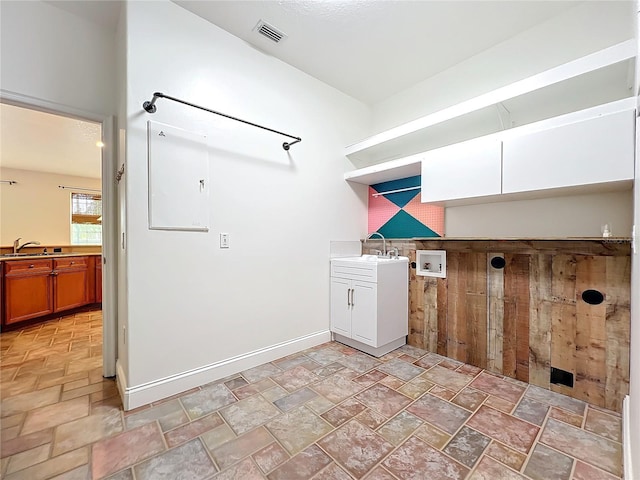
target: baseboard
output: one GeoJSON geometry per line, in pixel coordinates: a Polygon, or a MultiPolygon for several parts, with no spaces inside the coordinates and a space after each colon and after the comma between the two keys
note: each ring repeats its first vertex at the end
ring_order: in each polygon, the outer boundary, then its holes
{"type": "Polygon", "coordinates": [[[119,361],[116,361],[116,383],[123,406],[124,411],[131,409],[128,406],[128,397],[126,396],[127,386],[127,379],[121,364],[119,361]]]}
{"type": "Polygon", "coordinates": [[[311,334],[223,360],[215,363],[136,386],[127,386],[126,380],[119,363],[117,367],[118,383],[125,410],[130,410],[194,388],[280,358],[332,340],[329,329],[311,334]]]}
{"type": "Polygon", "coordinates": [[[623,453],[624,475],[624,479],[634,479],[633,473],[631,445],[630,430],[630,398],[627,394],[623,401],[622,422],[623,432],[623,453]]]}

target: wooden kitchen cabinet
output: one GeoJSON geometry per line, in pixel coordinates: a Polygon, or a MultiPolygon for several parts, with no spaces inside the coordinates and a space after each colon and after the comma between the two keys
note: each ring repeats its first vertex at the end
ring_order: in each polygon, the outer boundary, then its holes
{"type": "Polygon", "coordinates": [[[52,260],[26,260],[20,261],[4,262],[4,323],[7,325],[27,320],[52,313],[54,309],[51,277],[52,273],[52,260]]]}
{"type": "Polygon", "coordinates": [[[65,257],[53,259],[53,272],[54,312],[58,312],[88,304],[88,257],[65,257]]]}
{"type": "Polygon", "coordinates": [[[29,259],[0,262],[3,279],[0,285],[1,318],[5,326],[83,306],[96,301],[89,293],[96,291],[96,273],[92,267],[93,257],[85,256],[29,259]]]}

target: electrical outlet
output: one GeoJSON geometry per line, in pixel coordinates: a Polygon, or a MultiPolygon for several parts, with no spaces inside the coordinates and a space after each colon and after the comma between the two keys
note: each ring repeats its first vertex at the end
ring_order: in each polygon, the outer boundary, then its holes
{"type": "Polygon", "coordinates": [[[220,248],[230,248],[230,237],[228,233],[220,233],[220,248]]]}

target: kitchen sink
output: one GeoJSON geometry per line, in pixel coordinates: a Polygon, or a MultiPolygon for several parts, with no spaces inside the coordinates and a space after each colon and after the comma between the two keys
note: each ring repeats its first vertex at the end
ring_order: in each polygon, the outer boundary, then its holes
{"type": "Polygon", "coordinates": [[[13,257],[24,257],[45,256],[58,256],[73,255],[77,255],[74,253],[48,252],[46,253],[16,253],[0,254],[0,258],[13,257]]]}

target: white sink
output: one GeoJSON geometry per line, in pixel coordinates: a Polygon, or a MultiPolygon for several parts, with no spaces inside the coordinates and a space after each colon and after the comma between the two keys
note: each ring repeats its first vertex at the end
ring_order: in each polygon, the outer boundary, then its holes
{"type": "Polygon", "coordinates": [[[408,257],[392,257],[373,255],[363,255],[358,257],[352,257],[336,258],[335,260],[350,262],[359,263],[395,263],[408,262],[408,257]]]}

